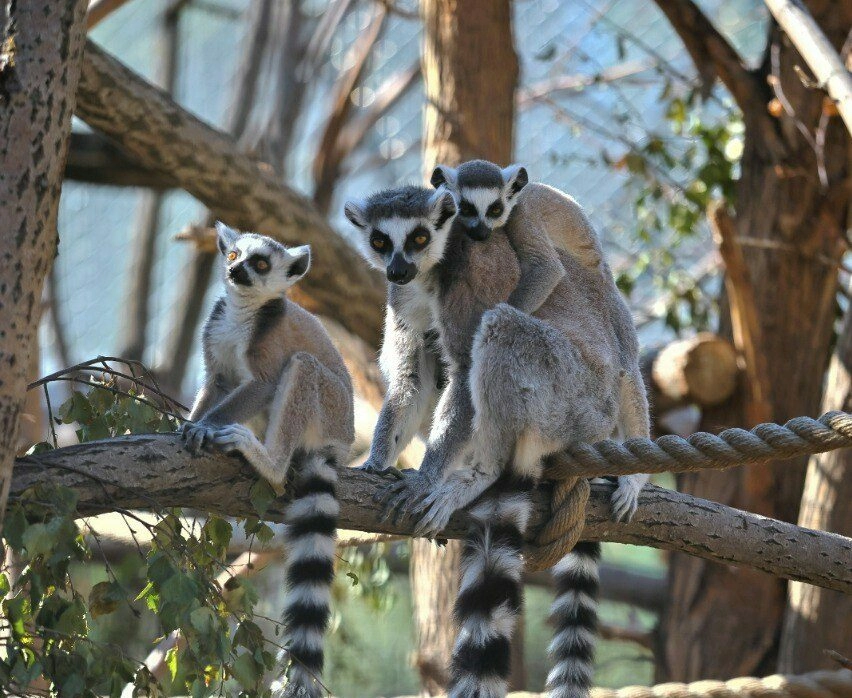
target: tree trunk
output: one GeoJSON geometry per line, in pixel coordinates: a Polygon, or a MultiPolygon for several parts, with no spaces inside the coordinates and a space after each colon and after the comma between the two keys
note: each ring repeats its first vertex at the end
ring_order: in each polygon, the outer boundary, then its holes
{"type": "MultiPolygon", "coordinates": [[[[833,328],[838,267],[849,202],[848,177],[849,140],[841,120],[824,111],[823,93],[805,86],[794,70],[803,61],[776,27],[771,28],[764,64],[746,78],[755,78],[755,89],[731,90],[743,110],[746,127],[745,146],[737,192],[735,226],[754,293],[767,367],[773,421],[817,413],[833,328]],[[772,85],[790,110],[767,127],[766,116],[772,85]],[[804,138],[801,127],[813,135],[804,138]]],[[[661,680],[684,681],[770,673],[775,670],[785,598],[785,583],[769,576],[716,565],[673,555],[670,567],[671,602],[663,622],[663,662],[656,677],[661,680]]],[[[796,521],[807,462],[802,458],[794,462],[770,463],[724,473],[693,473],[679,479],[682,491],[787,521],[796,521]]],[[[843,44],[852,21],[852,1],[809,0],[806,4],[836,48],[843,44]]],[[[741,415],[729,406],[706,415],[703,428],[711,430],[734,425],[741,415]]],[[[672,18],[671,6],[687,3],[670,1],[659,5],[672,18]]],[[[720,71],[730,89],[732,76],[720,71]]],[[[690,27],[676,27],[683,37],[690,27]]]]}
{"type": "MultiPolygon", "coordinates": [[[[779,671],[795,673],[818,668],[836,668],[837,664],[826,656],[824,650],[833,650],[847,657],[852,657],[852,596],[797,582],[789,584],[787,611],[782,634],[779,667],[779,671]]],[[[852,536],[852,451],[845,450],[812,457],[809,463],[799,517],[800,526],[852,536]]],[[[831,363],[823,403],[823,409],[849,411],[852,407],[852,317],[847,313],[840,339],[831,363]]],[[[847,559],[847,567],[852,566],[852,561],[847,559]]]]}
{"type": "MultiPolygon", "coordinates": [[[[422,70],[426,100],[424,119],[424,171],[427,181],[437,163],[455,166],[472,158],[483,158],[507,165],[512,155],[514,114],[514,96],[518,73],[517,57],[514,49],[511,21],[511,3],[506,0],[425,0],[420,4],[424,30],[422,70]]],[[[414,540],[411,549],[411,583],[418,629],[418,646],[415,664],[419,668],[423,690],[432,695],[445,688],[446,674],[455,634],[450,611],[458,588],[459,543],[451,540],[444,549],[425,541],[414,540]]]]}
{"type": "Polygon", "coordinates": [[[57,214],[66,152],[80,71],[85,29],[86,0],[29,0],[23,3],[3,3],[3,42],[0,46],[0,219],[3,231],[0,235],[0,419],[0,522],[4,515],[19,431],[19,418],[24,407],[30,354],[36,344],[43,282],[52,265],[57,245],[57,214]]]}

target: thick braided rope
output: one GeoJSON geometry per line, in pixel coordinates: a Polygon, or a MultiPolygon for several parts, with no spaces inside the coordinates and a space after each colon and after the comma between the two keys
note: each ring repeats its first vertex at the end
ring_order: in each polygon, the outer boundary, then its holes
{"type": "Polygon", "coordinates": [[[605,475],[625,475],[635,473],[680,472],[708,469],[720,469],[757,462],[823,452],[852,446],[852,415],[838,410],[824,415],[817,420],[807,417],[794,418],[783,425],[763,423],[750,430],[735,428],[726,430],[717,435],[701,432],[693,434],[686,439],[675,436],[664,436],[655,440],[635,438],[620,442],[606,440],[591,444],[578,444],[553,458],[546,469],[545,478],[556,481],[551,502],[551,518],[527,549],[526,564],[528,569],[537,570],[551,567],[575,546],[582,532],[590,490],[586,477],[605,475]]]}
{"type": "Polygon", "coordinates": [[[591,444],[576,444],[557,456],[548,470],[549,476],[555,479],[579,476],[625,475],[635,473],[683,472],[707,469],[722,469],[739,465],[829,451],[852,446],[852,415],[838,410],[825,414],[817,420],[807,417],[797,417],[782,425],[771,423],[759,424],[749,431],[737,428],[728,429],[717,435],[701,432],[693,434],[686,439],[675,436],[663,436],[655,440],[635,438],[620,442],[606,440],[591,444]]]}
{"type": "MultiPolygon", "coordinates": [[[[539,570],[551,567],[569,552],[578,541],[585,525],[586,507],[590,494],[590,487],[588,479],[574,476],[560,479],[554,486],[551,501],[551,518],[539,532],[533,544],[528,547],[525,558],[526,567],[530,570],[539,570]]],[[[549,469],[544,476],[551,477],[549,469]]]]}
{"type": "Polygon", "coordinates": [[[836,671],[817,671],[800,675],[788,676],[776,674],[764,678],[742,677],[723,682],[710,680],[688,683],[663,683],[651,687],[633,686],[614,690],[597,688],[592,689],[591,698],[852,698],[852,671],[844,669],[836,671]]]}

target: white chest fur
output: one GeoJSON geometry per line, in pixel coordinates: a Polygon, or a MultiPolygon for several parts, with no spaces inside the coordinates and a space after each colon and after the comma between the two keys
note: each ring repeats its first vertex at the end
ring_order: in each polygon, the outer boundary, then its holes
{"type": "Polygon", "coordinates": [[[226,302],[223,312],[217,317],[212,319],[208,335],[210,357],[215,365],[211,367],[215,372],[223,375],[230,381],[236,384],[242,383],[252,377],[246,357],[251,334],[252,322],[251,313],[234,307],[226,302]]]}

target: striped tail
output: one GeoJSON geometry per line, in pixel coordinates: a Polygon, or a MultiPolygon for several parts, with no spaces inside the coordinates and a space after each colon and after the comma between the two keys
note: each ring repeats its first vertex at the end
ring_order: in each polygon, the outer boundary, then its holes
{"type": "Polygon", "coordinates": [[[548,676],[547,687],[551,698],[588,698],[592,683],[594,650],[597,638],[597,604],[599,580],[598,563],[600,556],[600,543],[581,542],[552,568],[556,589],[556,597],[551,610],[551,620],[555,627],[555,634],[549,649],[554,666],[548,676]]]}
{"type": "Polygon", "coordinates": [[[507,476],[490,491],[495,493],[473,508],[470,513],[473,521],[462,551],[460,588],[455,607],[455,615],[459,630],[452,656],[449,698],[502,698],[506,695],[510,669],[510,640],[522,607],[523,591],[523,561],[521,556],[524,532],[532,509],[530,494],[534,483],[530,479],[507,476]]]}
{"type": "Polygon", "coordinates": [[[324,659],[324,639],[330,616],[331,585],[334,573],[333,567],[339,506],[336,496],[337,477],[334,460],[323,453],[309,453],[302,458],[295,478],[294,497],[286,512],[287,530],[286,534],[287,556],[285,573],[287,588],[284,616],[286,639],[290,660],[289,680],[282,695],[303,698],[318,698],[326,692],[321,682],[324,659]]]}

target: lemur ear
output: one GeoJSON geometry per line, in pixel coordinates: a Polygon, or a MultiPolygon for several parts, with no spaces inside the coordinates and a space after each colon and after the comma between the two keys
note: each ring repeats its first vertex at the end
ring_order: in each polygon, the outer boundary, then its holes
{"type": "Polygon", "coordinates": [[[450,188],[455,188],[457,183],[457,174],[456,170],[450,167],[442,165],[438,165],[434,169],[430,179],[430,182],[435,189],[439,188],[442,184],[450,188]]]}
{"type": "Polygon", "coordinates": [[[308,272],[311,262],[311,250],[309,245],[305,245],[289,249],[288,254],[291,259],[287,274],[288,279],[294,282],[301,278],[308,272]]]}
{"type": "Polygon", "coordinates": [[[524,166],[518,164],[514,164],[502,169],[505,190],[507,191],[509,200],[518,193],[528,184],[529,180],[527,171],[524,166]]]}
{"type": "Polygon", "coordinates": [[[216,221],[215,225],[217,232],[217,245],[221,254],[225,255],[228,249],[233,246],[239,237],[240,233],[237,231],[229,227],[220,221],[216,221]]]}
{"type": "Polygon", "coordinates": [[[344,213],[348,220],[354,225],[359,228],[364,229],[368,227],[368,223],[366,213],[366,203],[364,200],[355,199],[345,202],[344,213]]]}
{"type": "Polygon", "coordinates": [[[443,188],[439,188],[429,199],[429,218],[436,230],[443,228],[447,221],[455,217],[457,210],[455,199],[451,192],[443,188]]]}

